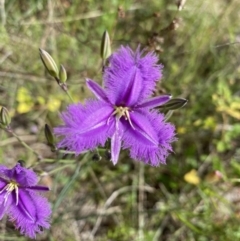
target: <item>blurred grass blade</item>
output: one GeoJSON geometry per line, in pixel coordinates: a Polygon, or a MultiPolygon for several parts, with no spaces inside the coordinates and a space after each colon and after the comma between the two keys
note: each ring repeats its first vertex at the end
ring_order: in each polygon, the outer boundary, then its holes
{"type": "Polygon", "coordinates": [[[201,233],[201,230],[199,229],[184,217],[183,216],[183,215],[179,213],[175,213],[175,214],[181,222],[182,222],[193,231],[199,233],[201,233]]]}
{"type": "Polygon", "coordinates": [[[185,106],[188,101],[189,100],[187,100],[183,98],[172,98],[174,99],[170,99],[167,103],[163,105],[158,107],[159,109],[164,111],[175,110],[180,108],[184,106],[185,106]]]}
{"type": "Polygon", "coordinates": [[[39,48],[40,54],[40,56],[43,63],[45,67],[49,73],[52,77],[57,78],[59,77],[59,71],[57,66],[55,62],[49,53],[44,50],[40,49],[39,48]]]}
{"type": "Polygon", "coordinates": [[[73,184],[78,176],[79,175],[80,167],[80,165],[81,167],[80,162],[77,166],[74,174],[67,184],[66,184],[58,196],[58,198],[55,203],[52,209],[53,209],[53,212],[58,208],[63,200],[67,194],[67,193],[69,190],[73,185],[73,184]]]}

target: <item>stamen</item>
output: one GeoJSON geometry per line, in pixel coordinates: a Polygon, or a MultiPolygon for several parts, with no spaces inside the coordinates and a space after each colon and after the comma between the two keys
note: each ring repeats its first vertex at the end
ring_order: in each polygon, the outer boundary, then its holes
{"type": "Polygon", "coordinates": [[[130,108],[128,107],[117,106],[113,107],[116,109],[114,111],[108,119],[107,124],[109,123],[110,119],[111,116],[115,115],[117,118],[117,120],[120,120],[121,117],[124,117],[126,121],[128,121],[130,125],[133,129],[135,129],[131,121],[130,114],[129,115],[130,111],[130,108]]]}
{"type": "Polygon", "coordinates": [[[2,193],[7,189],[8,185],[8,184],[4,186],[0,192],[0,195],[2,193]]]}
{"type": "Polygon", "coordinates": [[[6,185],[0,192],[0,194],[4,192],[5,190],[6,192],[6,194],[4,196],[4,207],[6,204],[9,196],[15,189],[16,197],[16,205],[18,205],[19,199],[19,195],[18,184],[16,182],[12,181],[6,185]]]}
{"type": "Polygon", "coordinates": [[[16,186],[15,190],[16,196],[16,205],[18,205],[19,201],[19,190],[17,186],[16,186]]]}
{"type": "Polygon", "coordinates": [[[129,112],[127,110],[126,114],[127,120],[128,120],[131,127],[135,130],[135,128],[132,123],[131,121],[129,112]]]}

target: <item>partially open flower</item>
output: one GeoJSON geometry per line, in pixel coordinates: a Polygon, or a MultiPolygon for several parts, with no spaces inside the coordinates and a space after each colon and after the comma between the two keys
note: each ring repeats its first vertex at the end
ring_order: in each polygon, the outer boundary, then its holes
{"type": "Polygon", "coordinates": [[[35,238],[37,233],[41,233],[43,228],[50,228],[49,220],[51,212],[50,205],[45,197],[44,197],[38,192],[47,191],[50,189],[48,187],[36,185],[38,180],[37,175],[33,171],[23,167],[18,162],[14,168],[10,169],[0,164],[0,219],[3,219],[4,213],[8,215],[10,219],[20,231],[23,234],[31,238],[35,238]]]}

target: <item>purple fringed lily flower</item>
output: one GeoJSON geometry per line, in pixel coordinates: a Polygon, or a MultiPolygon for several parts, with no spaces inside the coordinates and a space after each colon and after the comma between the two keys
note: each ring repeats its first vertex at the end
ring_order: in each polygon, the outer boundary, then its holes
{"type": "Polygon", "coordinates": [[[31,238],[35,238],[37,233],[41,232],[43,228],[50,228],[49,220],[51,212],[50,206],[46,198],[40,195],[39,192],[44,191],[48,191],[49,188],[42,186],[36,186],[38,180],[37,175],[31,170],[22,167],[19,162],[14,168],[10,169],[4,166],[0,165],[0,219],[3,219],[4,213],[8,215],[10,219],[20,231],[23,234],[31,238]]]}
{"type": "Polygon", "coordinates": [[[59,149],[63,147],[75,152],[78,154],[85,150],[96,148],[99,144],[103,146],[109,137],[111,140],[111,157],[113,164],[117,163],[121,147],[125,149],[129,149],[131,157],[154,166],[164,163],[168,154],[172,149],[170,144],[174,139],[174,126],[164,122],[164,116],[152,108],[162,105],[170,100],[171,96],[167,95],[149,98],[153,91],[157,82],[161,77],[162,65],[157,65],[158,57],[151,52],[142,57],[143,52],[138,49],[135,53],[128,47],[121,47],[119,51],[113,54],[109,59],[109,66],[105,68],[103,79],[103,88],[93,81],[88,79],[87,86],[93,93],[98,100],[87,100],[84,106],[79,103],[69,105],[66,112],[61,115],[64,125],[55,128],[55,134],[65,137],[58,144],[59,149]]]}

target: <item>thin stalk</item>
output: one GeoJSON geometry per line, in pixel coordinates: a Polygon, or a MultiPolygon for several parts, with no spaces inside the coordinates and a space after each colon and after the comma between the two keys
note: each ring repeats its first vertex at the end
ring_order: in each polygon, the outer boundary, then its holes
{"type": "Polygon", "coordinates": [[[145,167],[143,163],[140,162],[139,171],[139,195],[138,212],[138,235],[139,241],[143,241],[144,239],[144,233],[143,231],[145,223],[144,220],[144,201],[145,197],[144,190],[141,188],[144,186],[145,180],[144,175],[144,171],[145,167]]]}
{"type": "Polygon", "coordinates": [[[40,160],[42,159],[41,154],[40,156],[38,152],[37,152],[27,144],[23,141],[22,141],[20,137],[9,128],[5,128],[4,130],[14,136],[19,142],[20,143],[27,149],[36,155],[39,160],[40,160]]]}
{"type": "Polygon", "coordinates": [[[72,102],[74,102],[74,101],[71,95],[68,90],[64,90],[72,102]]]}

